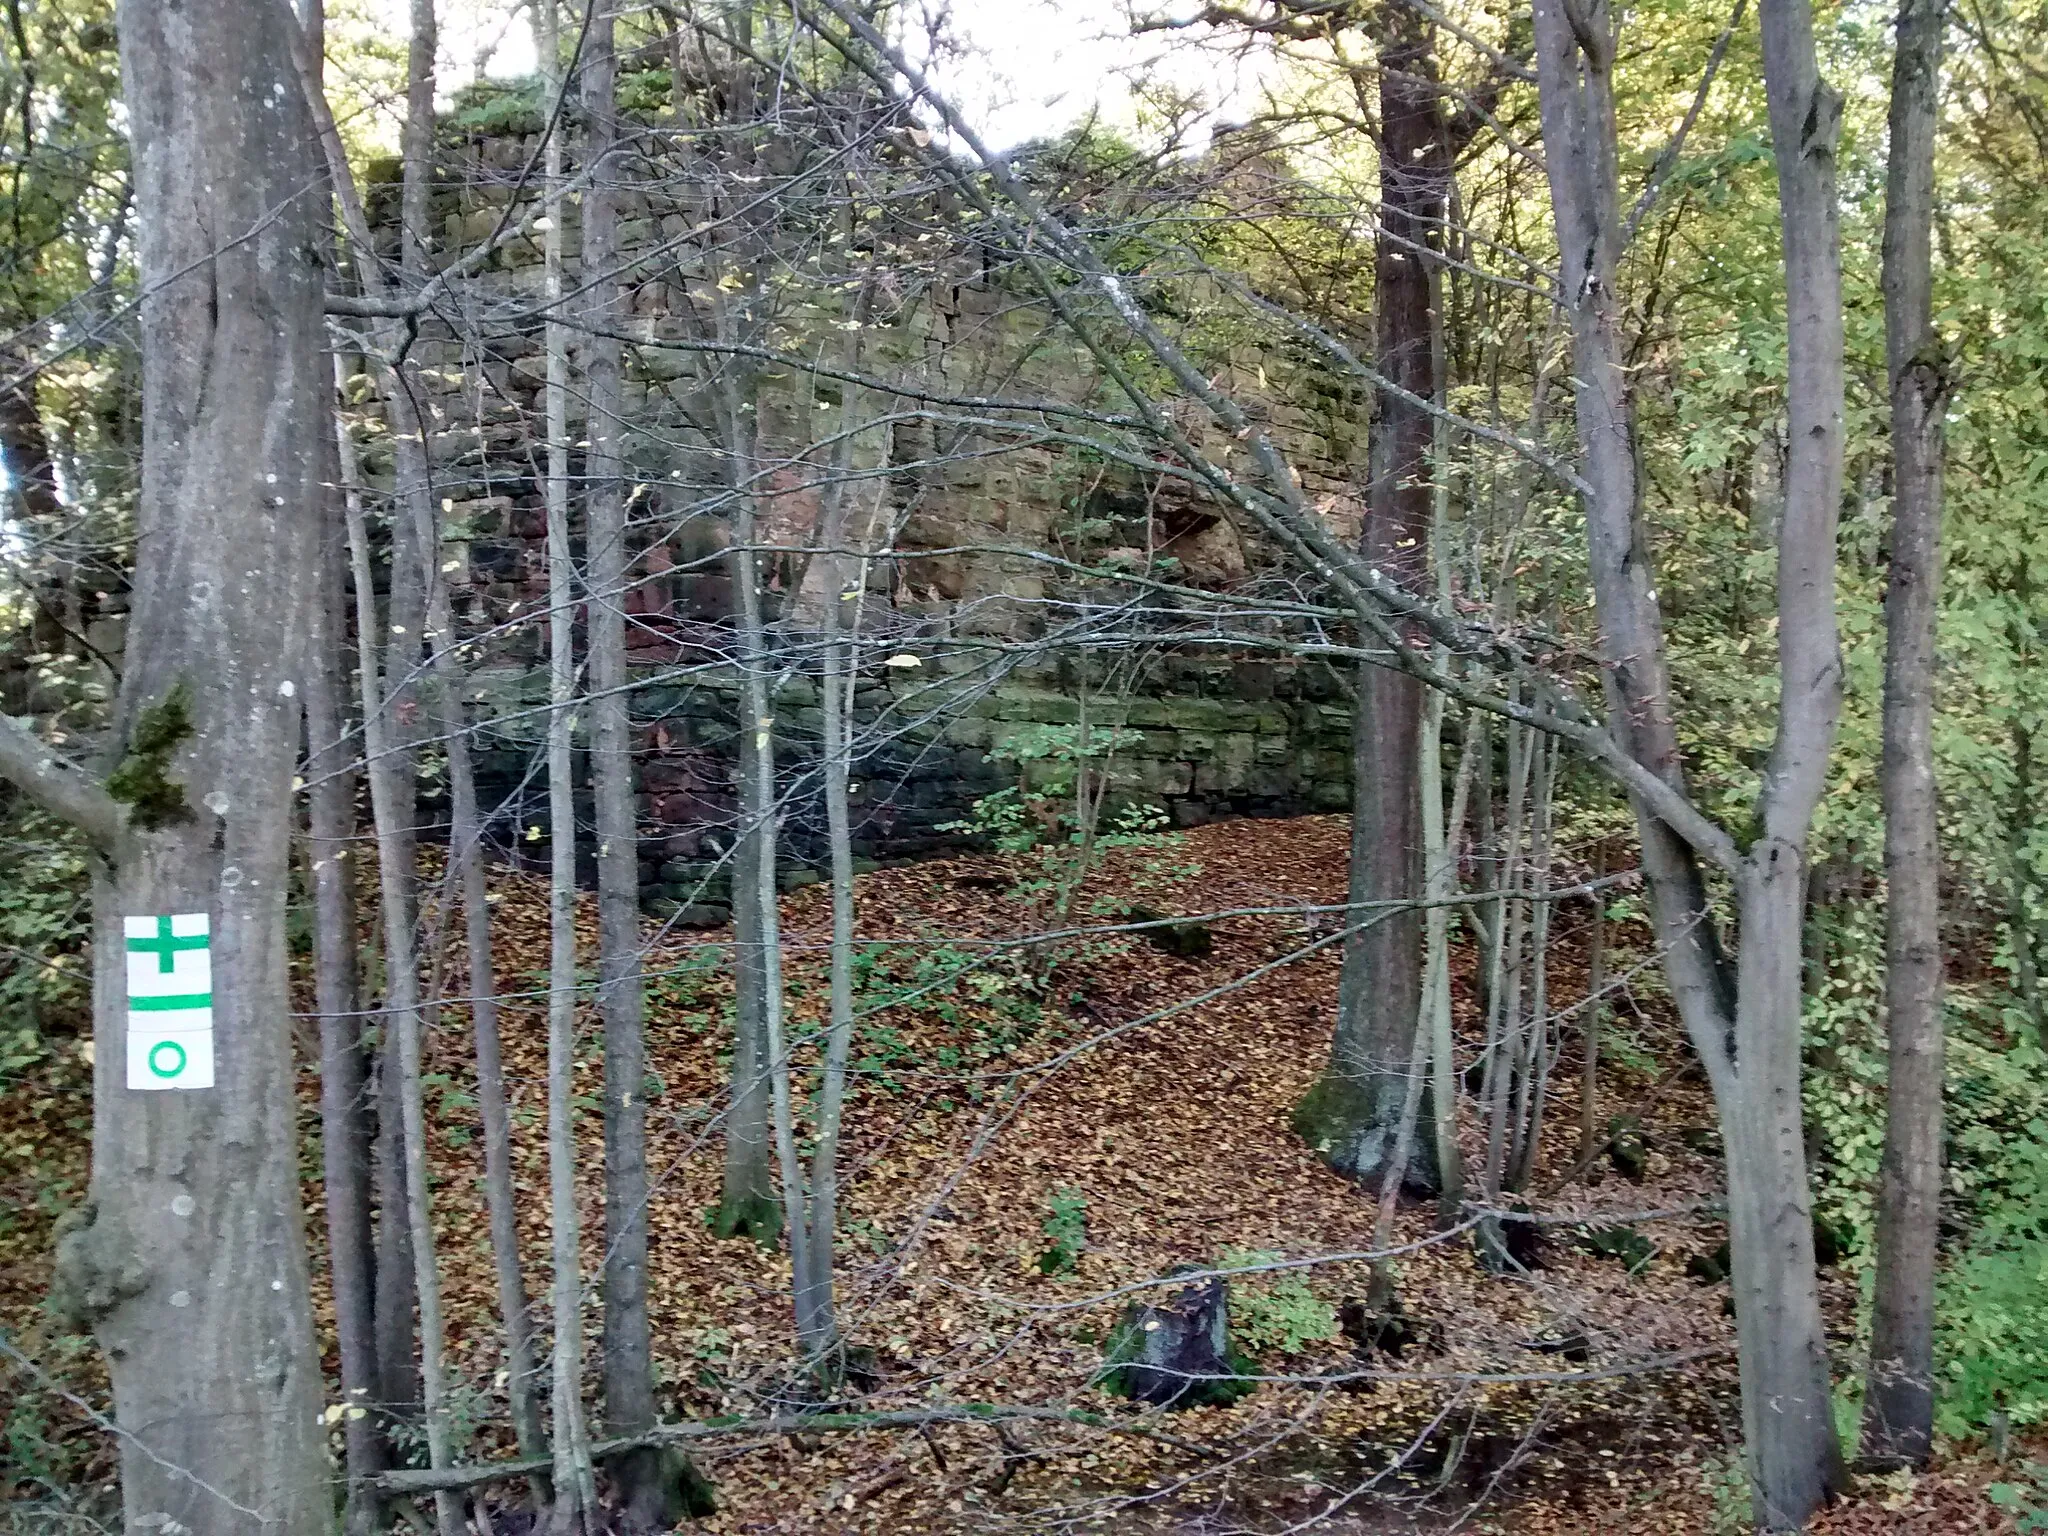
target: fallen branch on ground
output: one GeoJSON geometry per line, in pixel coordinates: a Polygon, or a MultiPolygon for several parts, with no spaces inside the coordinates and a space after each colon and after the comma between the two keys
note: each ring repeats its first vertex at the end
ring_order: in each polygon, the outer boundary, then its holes
{"type": "MultiPolygon", "coordinates": [[[[629,1450],[652,1445],[687,1443],[732,1436],[804,1434],[898,1428],[925,1428],[941,1424],[1001,1424],[1029,1421],[1065,1423],[1152,1440],[1198,1456],[1211,1457],[1219,1454],[1214,1448],[1145,1426],[1082,1410],[969,1403],[914,1409],[721,1419],[658,1426],[643,1433],[605,1441],[591,1448],[597,1462],[629,1450]]],[[[531,1457],[467,1467],[395,1470],[381,1474],[372,1481],[380,1491],[390,1494],[414,1494],[442,1490],[460,1490],[549,1470],[553,1463],[549,1457],[531,1457]]]]}

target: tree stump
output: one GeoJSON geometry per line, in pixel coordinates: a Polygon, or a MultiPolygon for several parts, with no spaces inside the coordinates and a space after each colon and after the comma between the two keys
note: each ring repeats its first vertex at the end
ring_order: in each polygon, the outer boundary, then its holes
{"type": "Polygon", "coordinates": [[[1170,1299],[1155,1305],[1132,1304],[1111,1341],[1105,1385],[1113,1392],[1155,1406],[1176,1408],[1229,1404],[1253,1390],[1256,1384],[1241,1376],[1249,1364],[1230,1347],[1227,1280],[1219,1276],[1188,1285],[1170,1299]]]}
{"type": "Polygon", "coordinates": [[[1131,922],[1165,925],[1142,929],[1139,935],[1153,947],[1165,953],[1183,958],[1200,958],[1209,955],[1213,948],[1213,936],[1209,925],[1200,921],[1166,922],[1170,915],[1148,906],[1138,905],[1130,908],[1128,915],[1131,922]]]}

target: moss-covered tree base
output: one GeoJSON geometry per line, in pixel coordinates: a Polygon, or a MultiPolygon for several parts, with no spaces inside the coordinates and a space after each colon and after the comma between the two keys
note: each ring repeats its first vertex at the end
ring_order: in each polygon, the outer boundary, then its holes
{"type": "Polygon", "coordinates": [[[784,1229],[780,1203],[770,1196],[752,1195],[724,1200],[709,1214],[708,1221],[714,1236],[720,1239],[749,1238],[770,1249],[778,1245],[784,1229]]]}
{"type": "Polygon", "coordinates": [[[635,1533],[669,1532],[686,1520],[714,1515],[717,1505],[712,1484],[681,1449],[673,1446],[646,1446],[627,1451],[610,1460],[605,1469],[624,1495],[622,1529],[635,1533]]]}
{"type": "MultiPolygon", "coordinates": [[[[1334,1171],[1377,1192],[1396,1143],[1402,1106],[1400,1093],[1370,1093],[1353,1077],[1326,1070],[1297,1104],[1289,1120],[1293,1129],[1334,1171]]],[[[1435,1194],[1439,1187],[1431,1131],[1432,1113],[1425,1093],[1402,1182],[1404,1192],[1417,1198],[1435,1194]]]]}

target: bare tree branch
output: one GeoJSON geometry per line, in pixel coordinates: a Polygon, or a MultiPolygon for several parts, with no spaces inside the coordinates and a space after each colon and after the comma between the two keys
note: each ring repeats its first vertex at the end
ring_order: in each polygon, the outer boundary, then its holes
{"type": "Polygon", "coordinates": [[[99,853],[111,855],[119,845],[125,830],[125,812],[97,779],[58,754],[20,720],[0,714],[0,774],[39,806],[80,830],[99,853]]]}

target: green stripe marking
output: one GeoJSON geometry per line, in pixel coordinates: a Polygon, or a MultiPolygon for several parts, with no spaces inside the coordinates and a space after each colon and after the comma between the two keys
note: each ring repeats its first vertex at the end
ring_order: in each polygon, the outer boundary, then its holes
{"type": "Polygon", "coordinates": [[[172,974],[175,951],[205,949],[210,945],[210,935],[186,936],[175,936],[172,931],[172,920],[169,915],[158,916],[158,928],[155,937],[145,939],[129,938],[125,944],[129,953],[155,953],[158,957],[158,970],[160,974],[172,974]]]}
{"type": "Polygon", "coordinates": [[[200,993],[147,997],[129,997],[127,1006],[133,1011],[177,1011],[210,1008],[212,1001],[211,993],[200,993]]]}

